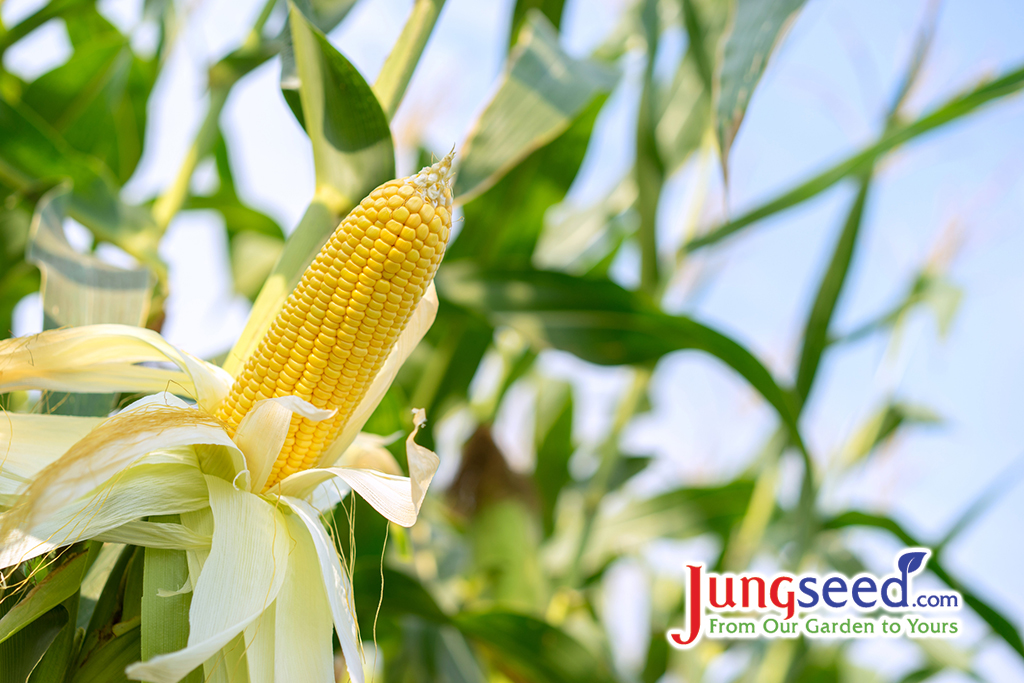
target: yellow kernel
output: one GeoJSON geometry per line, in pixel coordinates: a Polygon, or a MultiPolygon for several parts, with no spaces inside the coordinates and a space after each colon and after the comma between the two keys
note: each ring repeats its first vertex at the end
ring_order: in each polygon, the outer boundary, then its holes
{"type": "Polygon", "coordinates": [[[392,262],[399,263],[405,260],[408,253],[396,247],[390,250],[388,254],[388,260],[392,262]]]}

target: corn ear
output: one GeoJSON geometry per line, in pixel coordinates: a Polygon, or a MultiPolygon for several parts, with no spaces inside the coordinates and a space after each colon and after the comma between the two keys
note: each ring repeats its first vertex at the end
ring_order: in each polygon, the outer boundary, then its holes
{"type": "Polygon", "coordinates": [[[320,408],[337,410],[333,417],[316,423],[296,415],[267,482],[267,489],[290,474],[315,466],[325,448],[330,445],[356,409],[432,280],[446,248],[451,228],[452,153],[442,160],[406,178],[389,181],[372,191],[340,224],[306,272],[235,381],[230,392],[216,412],[232,435],[257,400],[293,394],[320,408]]]}

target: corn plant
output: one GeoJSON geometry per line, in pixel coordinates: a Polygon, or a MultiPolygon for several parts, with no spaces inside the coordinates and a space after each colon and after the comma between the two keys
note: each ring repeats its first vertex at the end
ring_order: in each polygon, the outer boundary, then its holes
{"type": "MultiPolygon", "coordinates": [[[[842,647],[801,639],[706,641],[689,650],[671,650],[665,631],[681,624],[686,607],[680,580],[658,576],[644,661],[623,667],[602,621],[611,569],[660,540],[713,539],[716,571],[742,572],[759,559],[789,570],[863,572],[849,529],[873,529],[906,546],[930,546],[930,577],[956,591],[993,639],[1024,659],[1024,643],[1010,616],[977,595],[947,567],[942,553],[995,497],[986,495],[939,539],[913,537],[896,518],[828,505],[827,490],[904,431],[939,419],[925,407],[890,400],[856,432],[836,465],[814,451],[803,433],[823,362],[870,336],[895,336],[912,310],[929,307],[948,325],[961,293],[937,264],[924,267],[903,298],[850,332],[835,323],[880,167],[894,151],[1006,99],[1024,87],[1024,66],[989,77],[920,115],[908,115],[907,101],[926,64],[939,8],[931,7],[875,138],[838,162],[738,215],[693,221],[677,250],[666,249],[659,210],[671,178],[695,167],[729,185],[731,151],[762,76],[805,3],[801,0],[634,0],[608,38],[587,56],[569,55],[559,35],[566,2],[515,0],[505,67],[486,104],[453,150],[417,148],[420,171],[397,181],[392,121],[412,80],[438,77],[417,67],[446,3],[416,0],[377,78],[370,84],[328,35],[350,15],[356,0],[266,0],[244,42],[208,68],[206,115],[172,183],[146,202],[130,203],[122,191],[143,155],[149,101],[184,20],[175,2],[144,2],[144,15],[159,35],[152,54],[141,54],[92,0],[52,0],[0,32],[0,56],[49,21],[64,22],[73,51],[66,63],[30,80],[0,69],[0,338],[10,337],[14,307],[29,294],[40,291],[45,333],[0,341],[0,452],[0,591],[0,681],[395,681],[583,683],[702,680],[722,658],[739,657],[749,681],[875,680],[842,647]],[[838,186],[853,188],[852,199],[834,236],[803,323],[792,379],[782,377],[748,345],[670,303],[681,279],[705,285],[717,276],[702,260],[838,186]],[[628,487],[657,461],[624,452],[623,435],[645,412],[664,357],[684,352],[714,359],[770,409],[775,426],[744,471],[718,485],[679,484],[642,497],[628,487]],[[271,59],[280,66],[280,93],[311,142],[317,187],[301,221],[287,230],[244,201],[220,117],[235,85],[271,59]],[[250,317],[236,344],[219,358],[200,360],[159,336],[172,289],[159,247],[175,216],[210,209],[223,217],[235,290],[253,301],[250,317]],[[630,162],[613,170],[615,191],[583,208],[566,201],[612,94],[624,82],[629,60],[641,60],[630,162]],[[585,468],[570,465],[580,446],[575,392],[544,369],[552,349],[593,365],[619,367],[630,379],[585,468]],[[511,468],[494,431],[500,415],[523,386],[533,390],[536,408],[524,428],[537,460],[528,472],[511,468]],[[115,266],[71,247],[63,230],[69,219],[135,258],[135,267],[115,266]],[[443,424],[464,423],[457,471],[442,491],[432,488],[443,424]],[[655,68],[669,32],[685,35],[685,46],[666,79],[655,68]],[[776,485],[793,462],[800,473],[795,503],[780,504],[776,485]],[[197,167],[212,160],[219,181],[213,193],[195,189],[197,167]],[[625,287],[615,265],[637,253],[636,283],[625,287]]],[[[904,680],[921,681],[952,669],[976,678],[971,649],[913,640],[922,664],[904,680]]]]}

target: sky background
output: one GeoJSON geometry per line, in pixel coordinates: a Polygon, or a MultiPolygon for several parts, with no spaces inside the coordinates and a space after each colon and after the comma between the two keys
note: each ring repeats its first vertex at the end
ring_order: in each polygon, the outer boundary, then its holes
{"type": "MultiPolygon", "coordinates": [[[[1024,267],[1024,172],[1024,100],[1013,96],[887,156],[869,198],[858,252],[837,314],[836,330],[848,330],[897,303],[917,273],[935,253],[951,253],[947,274],[965,292],[961,308],[945,338],[928,311],[914,313],[897,340],[878,335],[828,355],[802,423],[813,454],[826,467],[861,423],[888,396],[927,406],[946,419],[941,427],[910,430],[867,464],[827,483],[823,505],[830,510],[853,507],[889,514],[924,541],[935,541],[992,482],[1000,478],[1011,487],[943,556],[949,570],[1024,629],[1024,532],[1024,484],[1006,475],[1024,456],[1024,267]]],[[[744,212],[876,138],[926,10],[922,0],[810,0],[767,69],[734,145],[727,198],[717,168],[691,163],[670,179],[660,208],[659,231],[667,255],[678,242],[697,199],[703,225],[744,212]]],[[[805,315],[854,193],[845,183],[691,260],[694,271],[712,274],[703,288],[672,291],[667,304],[724,331],[754,350],[779,378],[792,379],[805,315]]],[[[743,470],[773,427],[773,415],[742,381],[711,359],[683,352],[662,360],[652,391],[653,411],[632,423],[623,441],[627,451],[660,455],[658,464],[632,484],[631,496],[674,486],[720,482],[743,470]]],[[[466,132],[493,92],[501,72],[511,12],[510,0],[449,0],[393,126],[399,150],[399,174],[409,173],[418,141],[441,153],[465,140],[466,132]]],[[[183,29],[151,99],[145,157],[124,192],[130,201],[149,199],[171,182],[203,116],[206,66],[237,46],[260,9],[255,0],[202,0],[181,4],[183,29]]],[[[278,91],[279,62],[273,59],[236,86],[222,118],[241,196],[292,230],[312,196],[314,178],[310,146],[278,91]]],[[[170,265],[172,293],[164,332],[170,341],[200,355],[214,355],[230,347],[244,324],[249,305],[230,291],[225,238],[217,214],[190,211],[175,218],[160,252],[170,265]]],[[[907,111],[920,114],[987,77],[1024,64],[1024,3],[1007,0],[949,0],[943,3],[933,50],[907,111]]],[[[569,202],[582,207],[609,192],[631,165],[641,59],[635,51],[622,60],[624,78],[603,112],[569,202]]],[[[597,368],[553,351],[542,356],[544,372],[575,382],[581,461],[607,428],[613,404],[630,378],[622,369],[597,368]]],[[[372,83],[405,20],[412,0],[363,0],[330,38],[372,83]]],[[[650,600],[644,577],[673,571],[716,550],[706,538],[684,543],[661,543],[609,574],[606,592],[638,596],[627,606],[610,601],[604,619],[612,626],[642,618],[650,600]]],[[[584,57],[608,35],[628,4],[623,0],[567,0],[562,39],[568,52],[584,57]]],[[[63,62],[71,51],[61,25],[52,23],[7,52],[4,66],[29,78],[63,62]]],[[[954,645],[979,647],[979,672],[992,681],[1024,681],[1024,667],[1008,647],[991,638],[978,642],[981,623],[967,615],[968,633],[954,645]]],[[[501,414],[497,431],[515,466],[528,466],[531,455],[518,427],[530,414],[529,391],[523,391],[501,414]]],[[[914,668],[912,647],[864,640],[851,648],[856,659],[896,677],[914,668]]],[[[153,28],[140,22],[141,1],[117,0],[99,5],[144,50],[153,45],[153,28]]],[[[878,573],[889,572],[896,546],[876,534],[855,538],[866,562],[878,573]]],[[[677,30],[664,38],[658,71],[667,74],[686,45],[677,30]]],[[[41,329],[37,298],[18,306],[15,333],[41,329]]],[[[647,642],[626,630],[618,634],[617,659],[626,667],[647,642]]],[[[7,0],[0,9],[8,26],[41,4],[35,0],[7,0]]],[[[615,277],[627,285],[636,280],[638,255],[627,250],[614,266],[615,277]]],[[[725,656],[710,671],[711,680],[729,681],[744,662],[725,656]]],[[[778,492],[782,501],[792,500],[800,471],[789,461],[778,492]]],[[[454,470],[454,444],[449,442],[440,479],[454,470]]],[[[124,256],[106,247],[100,252],[115,262],[124,256]]],[[[196,183],[209,182],[210,172],[200,169],[196,183]]],[[[89,241],[70,227],[80,245],[89,241]]]]}

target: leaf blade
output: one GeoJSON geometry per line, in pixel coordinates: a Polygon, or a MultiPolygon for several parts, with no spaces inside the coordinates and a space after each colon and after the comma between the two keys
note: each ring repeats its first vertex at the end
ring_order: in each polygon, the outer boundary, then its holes
{"type": "Polygon", "coordinates": [[[1024,86],[1024,66],[980,85],[967,93],[949,100],[945,104],[909,123],[894,126],[872,144],[776,197],[688,241],[684,246],[684,251],[692,252],[716,243],[767,217],[792,207],[820,193],[847,177],[863,171],[888,152],[945,124],[968,115],[987,103],[1020,91],[1024,86]]]}
{"type": "Polygon", "coordinates": [[[598,93],[609,91],[615,79],[614,73],[607,67],[596,62],[573,59],[560,49],[556,30],[540,11],[531,11],[521,34],[504,80],[493,98],[477,121],[462,148],[462,157],[453,193],[458,202],[466,203],[490,187],[527,155],[558,136],[598,93]]]}
{"type": "Polygon", "coordinates": [[[721,65],[715,76],[715,115],[723,168],[727,170],[729,153],[744,116],[751,97],[763,73],[771,54],[781,40],[787,26],[804,4],[805,0],[737,0],[732,28],[725,41],[721,65]]]}

